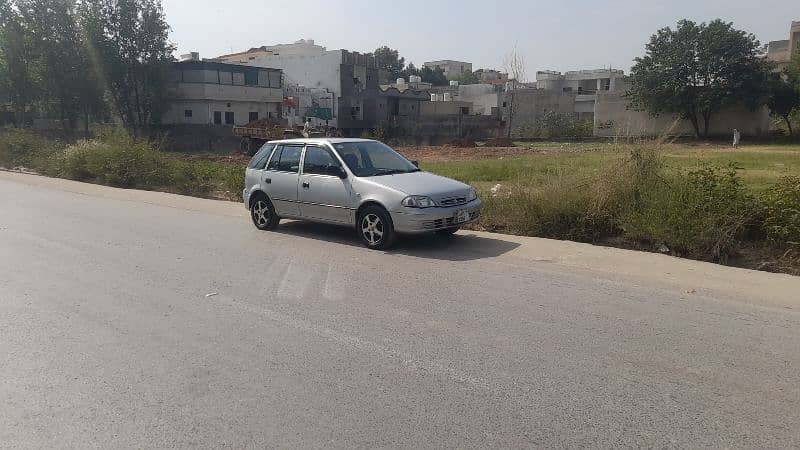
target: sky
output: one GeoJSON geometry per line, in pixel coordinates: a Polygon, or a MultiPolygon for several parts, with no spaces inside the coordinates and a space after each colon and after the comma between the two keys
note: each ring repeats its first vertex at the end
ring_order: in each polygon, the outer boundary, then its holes
{"type": "Polygon", "coordinates": [[[424,61],[450,59],[472,62],[474,68],[502,68],[506,56],[515,48],[524,57],[528,78],[533,79],[537,70],[554,70],[561,71],[610,67],[628,72],[634,58],[643,54],[645,44],[655,31],[685,18],[697,21],[708,21],[718,18],[733,22],[736,27],[753,33],[762,43],[787,38],[791,20],[800,20],[800,0],[589,0],[506,0],[501,2],[461,0],[418,1],[346,0],[236,0],[229,3],[216,0],[162,0],[167,20],[172,28],[171,39],[178,49],[177,54],[198,51],[201,57],[208,58],[264,45],[293,42],[301,38],[312,39],[331,50],[336,49],[369,52],[382,45],[397,49],[406,60],[420,67],[424,61]]]}

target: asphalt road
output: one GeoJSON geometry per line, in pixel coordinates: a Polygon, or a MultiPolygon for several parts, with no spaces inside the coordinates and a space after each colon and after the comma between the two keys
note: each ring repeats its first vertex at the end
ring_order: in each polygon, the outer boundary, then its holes
{"type": "MultiPolygon", "coordinates": [[[[710,272],[724,270],[722,288],[693,288],[615,274],[614,268],[579,268],[538,256],[536,242],[567,250],[570,244],[469,233],[448,239],[421,238],[403,242],[394,252],[364,250],[348,230],[287,222],[276,232],[258,232],[238,205],[158,194],[117,191],[99,187],[68,189],[20,176],[0,177],[0,447],[48,448],[285,447],[438,447],[652,447],[775,448],[800,446],[800,285],[795,279],[707,265],[710,272]],[[759,291],[757,284],[786,286],[789,291],[781,304],[746,293],[759,291]]],[[[682,261],[645,255],[643,261],[660,261],[652,271],[680,270],[682,261]]],[[[632,258],[622,251],[605,249],[607,257],[632,258]]]]}

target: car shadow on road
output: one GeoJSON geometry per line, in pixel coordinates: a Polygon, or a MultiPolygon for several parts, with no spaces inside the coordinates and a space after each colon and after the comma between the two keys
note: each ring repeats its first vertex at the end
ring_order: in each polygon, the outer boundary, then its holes
{"type": "MultiPolygon", "coordinates": [[[[401,254],[423,258],[454,261],[468,261],[496,257],[516,249],[520,244],[504,240],[500,238],[490,238],[478,236],[465,231],[452,236],[441,236],[433,234],[413,235],[400,235],[393,247],[387,253],[401,254]]],[[[295,236],[329,242],[333,242],[363,249],[363,244],[358,238],[355,231],[349,227],[297,221],[282,222],[275,232],[295,236]]]]}

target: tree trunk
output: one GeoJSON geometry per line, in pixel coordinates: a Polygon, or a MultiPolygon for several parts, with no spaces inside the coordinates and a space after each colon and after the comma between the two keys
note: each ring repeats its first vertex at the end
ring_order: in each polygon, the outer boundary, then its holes
{"type": "Polygon", "coordinates": [[[783,117],[787,125],[789,136],[791,136],[793,135],[793,131],[791,123],[790,116],[788,115],[783,116],[783,117]]]}
{"type": "Polygon", "coordinates": [[[708,139],[709,134],[710,120],[710,114],[705,113],[703,114],[704,126],[704,137],[708,139]]]}
{"type": "Polygon", "coordinates": [[[697,117],[696,114],[690,114],[688,118],[693,127],[695,135],[695,136],[698,140],[700,137],[700,133],[699,122],[697,117]]]}

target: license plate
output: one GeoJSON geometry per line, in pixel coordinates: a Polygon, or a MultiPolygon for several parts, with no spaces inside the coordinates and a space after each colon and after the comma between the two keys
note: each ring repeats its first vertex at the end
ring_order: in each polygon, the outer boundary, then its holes
{"type": "Polygon", "coordinates": [[[463,223],[468,221],[470,217],[469,211],[465,210],[461,210],[456,213],[454,219],[456,223],[463,223]]]}

